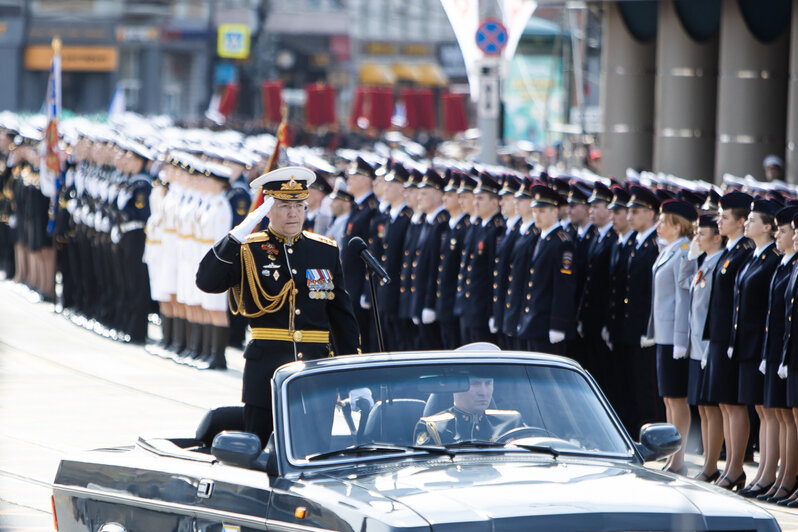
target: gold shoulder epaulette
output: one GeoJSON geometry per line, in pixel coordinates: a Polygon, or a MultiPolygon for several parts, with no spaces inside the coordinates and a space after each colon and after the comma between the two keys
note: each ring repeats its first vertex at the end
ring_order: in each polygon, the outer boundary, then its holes
{"type": "Polygon", "coordinates": [[[753,245],[748,241],[742,241],[740,244],[743,248],[747,250],[749,249],[753,249],[753,245]]]}
{"type": "Polygon", "coordinates": [[[689,246],[690,245],[686,242],[682,244],[681,247],[682,250],[688,250],[689,246]]]}
{"type": "Polygon", "coordinates": [[[420,419],[426,423],[433,422],[439,422],[454,419],[454,414],[447,412],[442,413],[436,414],[429,416],[427,416],[420,419]]]}
{"type": "Polygon", "coordinates": [[[269,241],[269,234],[265,231],[258,231],[260,232],[253,233],[248,236],[246,241],[247,243],[254,242],[269,241]]]}
{"type": "Polygon", "coordinates": [[[562,242],[566,242],[570,240],[570,237],[566,234],[564,230],[560,229],[556,230],[556,232],[557,236],[561,239],[562,242]]]}
{"type": "Polygon", "coordinates": [[[437,221],[438,223],[442,223],[448,221],[445,212],[440,212],[437,217],[437,221]]]}
{"type": "Polygon", "coordinates": [[[337,247],[337,243],[334,239],[308,231],[303,231],[303,235],[307,238],[327,244],[334,247],[337,247]]]}

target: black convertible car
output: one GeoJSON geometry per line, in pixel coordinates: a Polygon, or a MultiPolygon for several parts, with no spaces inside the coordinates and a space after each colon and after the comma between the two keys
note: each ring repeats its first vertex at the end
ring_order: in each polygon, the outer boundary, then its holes
{"type": "Polygon", "coordinates": [[[663,424],[644,426],[638,444],[632,441],[594,381],[572,360],[554,356],[500,351],[489,345],[471,345],[458,351],[362,355],[288,364],[275,373],[272,384],[275,431],[264,447],[255,435],[241,432],[241,408],[228,406],[208,412],[194,438],[141,439],[132,446],[97,450],[62,461],[53,484],[53,504],[58,530],[104,532],[225,532],[255,530],[294,531],[487,531],[780,530],[773,516],[747,501],[713,486],[642,467],[644,461],[674,453],[681,443],[674,426],[663,424]]]}

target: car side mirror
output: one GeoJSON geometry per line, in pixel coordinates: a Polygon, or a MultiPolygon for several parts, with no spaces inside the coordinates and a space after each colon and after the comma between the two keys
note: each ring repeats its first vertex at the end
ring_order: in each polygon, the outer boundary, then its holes
{"type": "Polygon", "coordinates": [[[214,437],[211,449],[211,453],[217,460],[230,465],[247,468],[251,468],[256,460],[261,455],[263,448],[258,436],[254,434],[246,432],[230,431],[224,431],[219,433],[214,437]]]}
{"type": "Polygon", "coordinates": [[[667,423],[649,423],[640,428],[640,443],[636,445],[638,450],[643,457],[644,461],[650,461],[669,456],[680,449],[682,442],[681,436],[674,425],[667,423]]]}

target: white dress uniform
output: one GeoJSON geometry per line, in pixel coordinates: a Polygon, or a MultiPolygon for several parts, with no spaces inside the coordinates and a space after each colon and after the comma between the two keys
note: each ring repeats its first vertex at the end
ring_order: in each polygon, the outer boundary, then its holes
{"type": "Polygon", "coordinates": [[[161,269],[161,261],[163,256],[164,220],[164,207],[167,191],[167,187],[157,183],[152,189],[149,200],[151,214],[145,227],[146,237],[143,261],[147,264],[149,276],[151,297],[154,301],[169,302],[171,292],[168,286],[165,286],[161,269]]]}
{"type": "MultiPolygon", "coordinates": [[[[199,232],[197,240],[199,255],[193,272],[198,268],[201,260],[217,241],[221,240],[232,228],[233,214],[231,206],[224,191],[207,199],[199,221],[199,232]]],[[[227,292],[213,293],[201,292],[201,305],[203,309],[210,311],[226,311],[228,306],[227,292]]]]}
{"type": "Polygon", "coordinates": [[[185,188],[177,183],[171,183],[163,201],[162,248],[165,252],[161,254],[159,274],[163,289],[170,295],[177,294],[178,247],[177,225],[179,212],[185,197],[185,188]]]}

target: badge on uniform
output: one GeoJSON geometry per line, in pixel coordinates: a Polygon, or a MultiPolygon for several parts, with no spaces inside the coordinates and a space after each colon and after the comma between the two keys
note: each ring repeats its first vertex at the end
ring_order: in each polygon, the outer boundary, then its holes
{"type": "Polygon", "coordinates": [[[310,299],[334,299],[334,287],[332,273],[327,269],[307,269],[306,272],[307,283],[309,291],[309,295],[310,299]]]}
{"type": "Polygon", "coordinates": [[[478,254],[482,254],[484,250],[484,241],[479,241],[477,248],[478,250],[478,254]]]}
{"type": "Polygon", "coordinates": [[[721,270],[721,273],[724,274],[727,272],[727,268],[730,264],[730,259],[727,259],[724,263],[721,270]]]}
{"type": "Polygon", "coordinates": [[[562,256],[562,263],[560,273],[571,275],[572,273],[573,253],[570,251],[565,251],[562,256]]]}

